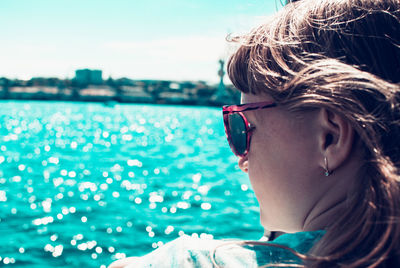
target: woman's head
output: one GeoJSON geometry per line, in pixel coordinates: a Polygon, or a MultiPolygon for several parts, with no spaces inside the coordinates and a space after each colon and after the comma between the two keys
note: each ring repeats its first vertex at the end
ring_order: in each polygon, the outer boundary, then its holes
{"type": "MultiPolygon", "coordinates": [[[[326,225],[328,232],[317,248],[319,256],[331,256],[325,260],[344,259],[348,260],[354,252],[366,249],[364,257],[360,257],[358,265],[363,261],[367,262],[389,253],[397,244],[386,239],[390,236],[399,238],[400,230],[398,221],[400,200],[398,183],[399,177],[398,170],[400,158],[400,103],[400,2],[396,0],[301,0],[292,1],[266,23],[253,31],[248,36],[232,39],[242,44],[228,62],[228,73],[235,86],[242,91],[246,103],[250,100],[271,100],[277,103],[279,108],[288,112],[295,118],[303,118],[306,125],[318,119],[322,110],[326,113],[327,123],[333,115],[344,120],[354,133],[348,140],[351,144],[347,153],[334,166],[333,182],[320,181],[321,191],[330,186],[334,187],[340,180],[338,174],[349,162],[354,161],[355,169],[348,187],[342,185],[346,211],[326,225]],[[357,232],[356,239],[350,238],[357,232]]],[[[304,157],[318,162],[321,170],[324,166],[324,157],[328,151],[320,150],[321,154],[305,155],[301,158],[302,153],[294,152],[304,164],[304,157]]],[[[318,176],[312,174],[317,171],[314,165],[310,165],[311,174],[304,173],[302,180],[312,187],[312,179],[317,184],[318,176]]],[[[336,141],[327,131],[322,143],[309,142],[309,146],[327,147],[336,141]]],[[[255,189],[261,206],[265,189],[255,189]]],[[[259,159],[257,172],[269,172],[259,166],[266,165],[259,159]]],[[[317,138],[313,130],[305,135],[311,140],[317,138]]],[[[330,164],[335,160],[335,153],[327,156],[330,164]]],[[[250,147],[249,158],[252,150],[258,152],[262,146],[250,147]]],[[[246,166],[249,170],[250,179],[254,180],[251,169],[256,167],[246,166]]],[[[267,117],[268,111],[256,112],[267,117]]],[[[262,180],[262,175],[258,174],[256,180],[262,180]]],[[[255,186],[268,187],[267,183],[255,186]]],[[[242,167],[245,160],[241,159],[242,167]]]]}
{"type": "MultiPolygon", "coordinates": [[[[236,39],[243,44],[228,62],[228,73],[233,83],[241,92],[259,95],[267,94],[280,104],[285,104],[290,109],[296,108],[300,110],[305,106],[324,106],[344,115],[354,117],[348,118],[361,136],[374,135],[373,139],[380,139],[381,148],[395,164],[399,159],[397,139],[391,138],[389,134],[398,135],[398,127],[395,123],[397,114],[397,87],[395,83],[400,83],[400,13],[398,0],[303,0],[290,3],[267,23],[257,28],[247,36],[236,39]],[[365,122],[375,123],[371,130],[365,122]],[[393,128],[388,133],[388,127],[393,128]]],[[[378,149],[376,143],[363,139],[370,150],[378,149]]]]}

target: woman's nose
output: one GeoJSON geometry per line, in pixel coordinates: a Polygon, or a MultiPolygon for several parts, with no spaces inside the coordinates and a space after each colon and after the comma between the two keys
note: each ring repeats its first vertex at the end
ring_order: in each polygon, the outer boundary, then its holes
{"type": "Polygon", "coordinates": [[[247,173],[248,171],[248,160],[247,156],[240,156],[238,162],[239,167],[243,172],[247,173]]]}

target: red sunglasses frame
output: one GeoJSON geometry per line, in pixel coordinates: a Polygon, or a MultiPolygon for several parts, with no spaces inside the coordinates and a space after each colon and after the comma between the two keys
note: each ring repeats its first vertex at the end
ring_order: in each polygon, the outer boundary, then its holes
{"type": "Polygon", "coordinates": [[[256,110],[270,108],[278,106],[275,102],[269,101],[263,102],[249,103],[237,105],[222,106],[223,114],[223,118],[226,136],[229,144],[232,151],[235,155],[240,157],[244,157],[248,154],[250,146],[252,132],[256,128],[250,124],[250,123],[244,115],[243,112],[252,110],[256,110]],[[246,148],[243,153],[239,153],[235,147],[233,143],[231,134],[229,130],[230,129],[229,125],[229,118],[228,120],[229,115],[234,113],[238,113],[243,120],[245,125],[246,139],[246,148]]]}

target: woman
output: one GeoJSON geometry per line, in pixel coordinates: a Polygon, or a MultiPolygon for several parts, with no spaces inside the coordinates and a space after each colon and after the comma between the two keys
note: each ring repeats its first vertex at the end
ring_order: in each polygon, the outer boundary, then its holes
{"type": "Polygon", "coordinates": [[[162,264],[166,266],[201,266],[254,267],[258,266],[311,267],[400,267],[400,194],[399,187],[400,127],[400,4],[399,0],[300,0],[289,3],[265,24],[243,37],[232,39],[241,45],[229,61],[228,72],[233,83],[242,93],[242,105],[224,107],[224,123],[232,150],[239,158],[239,167],[248,174],[260,206],[261,223],[267,230],[287,232],[270,243],[245,242],[226,245],[220,241],[212,240],[206,241],[181,238],[142,258],[120,261],[110,267],[162,264]]]}

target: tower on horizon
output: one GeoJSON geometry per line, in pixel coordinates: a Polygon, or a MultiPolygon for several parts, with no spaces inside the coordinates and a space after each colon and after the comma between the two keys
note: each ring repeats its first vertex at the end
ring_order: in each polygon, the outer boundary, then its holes
{"type": "Polygon", "coordinates": [[[225,86],[223,81],[225,73],[224,68],[225,61],[221,59],[219,60],[220,68],[218,72],[218,76],[220,77],[220,81],[216,92],[212,97],[212,101],[223,104],[223,103],[227,103],[231,100],[231,96],[228,93],[225,86]]]}

